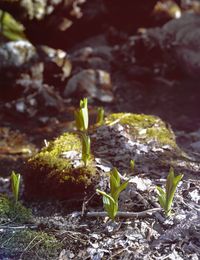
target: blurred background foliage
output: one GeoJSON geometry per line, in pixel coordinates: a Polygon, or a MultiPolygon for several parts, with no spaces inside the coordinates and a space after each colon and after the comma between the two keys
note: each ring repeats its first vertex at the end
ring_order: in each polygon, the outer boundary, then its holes
{"type": "Polygon", "coordinates": [[[20,22],[16,21],[12,15],[5,11],[1,10],[0,11],[0,32],[1,36],[2,36],[10,40],[15,40],[26,39],[25,33],[24,32],[25,28],[24,27],[20,22]]]}

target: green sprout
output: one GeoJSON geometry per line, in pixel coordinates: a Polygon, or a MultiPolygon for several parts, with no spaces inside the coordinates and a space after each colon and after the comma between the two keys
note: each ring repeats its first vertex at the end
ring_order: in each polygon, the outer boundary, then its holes
{"type": "Polygon", "coordinates": [[[20,174],[16,174],[13,170],[12,172],[11,177],[11,183],[12,191],[15,201],[15,203],[17,203],[19,198],[19,194],[20,180],[21,176],[20,174]]]}
{"type": "Polygon", "coordinates": [[[103,125],[104,121],[104,113],[105,115],[104,108],[103,107],[99,107],[98,110],[97,118],[96,123],[96,124],[100,126],[103,125]]]}
{"type": "Polygon", "coordinates": [[[82,99],[84,100],[80,100],[80,108],[76,110],[74,114],[75,114],[75,116],[76,126],[79,131],[87,131],[88,129],[89,120],[88,111],[88,102],[87,98],[82,99]]]}
{"type": "Polygon", "coordinates": [[[135,163],[136,162],[132,159],[131,161],[130,159],[130,166],[132,173],[134,171],[135,163]]]}
{"type": "Polygon", "coordinates": [[[174,171],[171,167],[168,175],[167,178],[165,192],[161,187],[157,187],[158,195],[158,199],[161,206],[164,209],[165,213],[166,216],[170,216],[171,212],[171,208],[173,201],[175,192],[177,187],[183,176],[182,174],[181,174],[177,176],[174,175],[174,171]]]}
{"type": "Polygon", "coordinates": [[[91,147],[90,137],[84,133],[82,135],[82,161],[84,162],[84,166],[87,167],[90,157],[90,145],[91,147]]]}
{"type": "Polygon", "coordinates": [[[128,184],[129,180],[128,180],[121,184],[121,181],[119,173],[117,169],[115,168],[114,167],[110,173],[110,193],[108,194],[105,192],[98,189],[96,189],[97,192],[103,196],[103,202],[104,208],[108,215],[110,219],[114,220],[118,211],[118,201],[120,193],[124,190],[125,190],[128,184]]]}

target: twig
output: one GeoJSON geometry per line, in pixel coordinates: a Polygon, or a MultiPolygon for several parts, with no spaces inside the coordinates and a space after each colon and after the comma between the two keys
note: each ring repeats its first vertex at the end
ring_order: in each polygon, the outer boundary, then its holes
{"type": "MultiPolygon", "coordinates": [[[[154,213],[159,212],[157,211],[162,211],[162,208],[152,208],[154,209],[149,209],[144,211],[138,212],[123,212],[119,211],[116,216],[116,217],[133,218],[142,217],[146,217],[150,216],[154,213]]],[[[85,213],[85,216],[88,217],[106,217],[107,215],[107,213],[105,212],[89,212],[85,213]]],[[[78,212],[74,215],[79,216],[83,215],[82,214],[82,212],[78,212]]]]}
{"type": "Polygon", "coordinates": [[[21,230],[30,228],[31,229],[35,229],[39,226],[33,225],[26,225],[18,226],[4,225],[0,225],[0,229],[8,229],[21,230]]]}

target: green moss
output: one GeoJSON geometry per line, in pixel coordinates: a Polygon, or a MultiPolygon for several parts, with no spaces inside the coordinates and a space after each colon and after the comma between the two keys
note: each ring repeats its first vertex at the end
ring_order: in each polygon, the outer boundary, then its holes
{"type": "Polygon", "coordinates": [[[14,256],[17,259],[33,259],[31,260],[40,259],[57,259],[59,254],[62,249],[62,243],[57,240],[55,236],[46,234],[45,232],[38,232],[30,230],[25,230],[21,231],[7,231],[0,235],[0,239],[1,249],[3,249],[4,255],[5,258],[10,259],[14,256]]]}
{"type": "Polygon", "coordinates": [[[31,210],[25,207],[19,202],[16,203],[8,198],[4,196],[1,196],[0,199],[0,217],[1,221],[7,221],[8,219],[12,221],[13,222],[19,223],[23,223],[30,222],[32,218],[31,210]]]}
{"type": "Polygon", "coordinates": [[[48,147],[45,147],[29,161],[31,163],[37,167],[46,167],[49,171],[48,177],[52,177],[57,176],[60,182],[69,180],[76,183],[86,182],[89,181],[88,177],[93,174],[94,174],[96,170],[93,166],[93,158],[90,159],[88,167],[83,167],[83,164],[78,167],[74,167],[70,159],[63,158],[62,153],[70,151],[74,151],[80,154],[82,149],[81,141],[78,134],[72,133],[65,133],[58,138],[53,141],[49,143],[48,147]]]}
{"type": "Polygon", "coordinates": [[[83,190],[91,185],[96,177],[96,169],[93,156],[90,157],[87,167],[85,167],[81,159],[82,146],[80,136],[76,133],[65,133],[59,137],[51,142],[38,153],[33,157],[29,159],[27,172],[24,176],[25,188],[26,197],[33,198],[52,198],[63,199],[67,198],[67,194],[71,196],[83,190]],[[68,151],[71,154],[76,153],[76,156],[73,158],[68,157],[65,155],[68,151]]]}
{"type": "Polygon", "coordinates": [[[123,113],[116,113],[110,115],[105,119],[105,123],[108,125],[113,125],[117,123],[119,123],[122,125],[127,125],[129,128],[130,135],[131,134],[135,136],[139,139],[143,139],[147,141],[156,140],[159,144],[164,145],[169,145],[173,147],[176,147],[175,137],[172,131],[166,127],[166,124],[159,118],[155,116],[141,114],[123,113]]]}

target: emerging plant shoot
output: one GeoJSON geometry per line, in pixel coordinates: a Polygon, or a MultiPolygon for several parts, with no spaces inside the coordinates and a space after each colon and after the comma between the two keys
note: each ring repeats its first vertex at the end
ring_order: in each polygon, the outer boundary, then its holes
{"type": "Polygon", "coordinates": [[[75,116],[76,126],[79,131],[87,131],[88,129],[89,120],[88,111],[88,102],[87,98],[82,99],[84,100],[80,100],[80,108],[76,110],[74,114],[75,114],[75,116]]]}
{"type": "Polygon", "coordinates": [[[91,154],[90,148],[91,144],[90,139],[90,137],[84,133],[82,135],[82,160],[84,163],[85,168],[88,164],[90,157],[90,152],[91,154]]]}
{"type": "Polygon", "coordinates": [[[11,177],[11,183],[12,191],[15,201],[15,203],[17,203],[19,198],[19,194],[20,180],[21,176],[20,174],[16,174],[13,170],[12,172],[11,177]]]}
{"type": "Polygon", "coordinates": [[[161,206],[164,209],[165,213],[166,216],[170,216],[171,212],[171,209],[174,197],[175,192],[177,187],[183,176],[182,174],[178,175],[179,176],[174,176],[174,172],[173,168],[170,168],[169,174],[168,174],[166,182],[166,186],[165,191],[160,187],[157,187],[158,195],[158,199],[161,206]]]}
{"type": "Polygon", "coordinates": [[[118,211],[118,202],[119,196],[122,191],[126,189],[127,186],[129,181],[128,180],[121,184],[120,176],[118,170],[115,168],[114,167],[110,173],[110,193],[108,194],[105,192],[97,189],[96,191],[103,196],[103,202],[104,208],[108,215],[110,219],[114,220],[115,217],[118,211]]]}
{"type": "Polygon", "coordinates": [[[97,118],[97,122],[96,122],[98,126],[99,126],[103,125],[104,121],[104,115],[105,113],[103,107],[99,107],[98,110],[97,118]]]}

